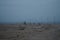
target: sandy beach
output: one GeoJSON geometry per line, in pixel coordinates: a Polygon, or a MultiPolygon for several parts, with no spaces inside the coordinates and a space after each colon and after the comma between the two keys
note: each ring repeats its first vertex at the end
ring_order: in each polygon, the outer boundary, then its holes
{"type": "Polygon", "coordinates": [[[13,25],[10,25],[12,24],[6,25],[7,24],[3,25],[0,25],[0,40],[60,40],[60,25],[58,24],[43,24],[37,25],[39,24],[26,24],[28,25],[24,24],[26,25],[22,24],[16,25],[17,24],[13,25]]]}

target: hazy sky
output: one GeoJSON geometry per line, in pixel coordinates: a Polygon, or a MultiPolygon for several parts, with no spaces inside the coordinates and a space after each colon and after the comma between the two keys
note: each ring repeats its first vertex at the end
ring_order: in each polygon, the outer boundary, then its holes
{"type": "Polygon", "coordinates": [[[22,22],[24,21],[31,22],[29,21],[34,22],[45,22],[49,23],[50,21],[50,23],[55,22],[57,23],[60,22],[60,0],[0,0],[0,23],[5,23],[5,22],[9,23],[16,22],[22,22]]]}

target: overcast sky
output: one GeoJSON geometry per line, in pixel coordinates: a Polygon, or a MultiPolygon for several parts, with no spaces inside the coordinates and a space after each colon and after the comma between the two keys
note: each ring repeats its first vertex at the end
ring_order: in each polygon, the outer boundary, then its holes
{"type": "Polygon", "coordinates": [[[9,23],[18,22],[25,22],[23,21],[31,22],[29,21],[34,22],[45,22],[49,23],[50,21],[50,23],[54,22],[58,22],[56,23],[60,22],[60,0],[0,0],[0,23],[5,23],[5,22],[9,23]]]}

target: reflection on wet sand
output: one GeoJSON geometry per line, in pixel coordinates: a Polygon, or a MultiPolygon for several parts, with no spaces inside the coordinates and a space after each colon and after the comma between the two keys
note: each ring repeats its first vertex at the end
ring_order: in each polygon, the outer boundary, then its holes
{"type": "Polygon", "coordinates": [[[60,40],[60,26],[59,28],[60,25],[54,24],[56,25],[52,24],[22,24],[16,25],[17,24],[13,25],[0,25],[0,40],[60,40]]]}

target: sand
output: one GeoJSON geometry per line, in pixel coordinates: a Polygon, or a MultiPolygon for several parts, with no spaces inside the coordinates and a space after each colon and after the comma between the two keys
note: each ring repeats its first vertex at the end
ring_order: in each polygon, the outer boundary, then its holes
{"type": "Polygon", "coordinates": [[[22,24],[16,25],[17,24],[13,25],[9,24],[10,25],[4,24],[6,25],[0,25],[0,40],[60,40],[60,25],[58,24],[53,25],[55,24],[39,24],[41,25],[35,24],[26,24],[28,25],[24,24],[26,25],[22,24]]]}

